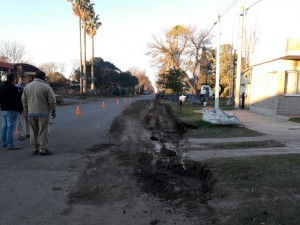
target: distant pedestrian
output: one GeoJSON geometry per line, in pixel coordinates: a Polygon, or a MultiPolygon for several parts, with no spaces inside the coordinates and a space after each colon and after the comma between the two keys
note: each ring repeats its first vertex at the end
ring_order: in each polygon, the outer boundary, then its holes
{"type": "Polygon", "coordinates": [[[14,131],[16,130],[17,122],[18,117],[19,113],[22,113],[22,107],[21,96],[19,92],[17,87],[15,87],[16,79],[15,74],[8,74],[6,80],[0,87],[0,100],[2,120],[2,129],[1,127],[2,135],[2,147],[11,150],[21,149],[14,145],[14,131]]]}
{"type": "MultiPolygon", "coordinates": [[[[29,127],[28,118],[26,113],[24,109],[23,112],[19,114],[18,119],[17,127],[18,131],[18,139],[21,140],[25,140],[25,138],[29,138],[30,134],[29,133],[29,127]]],[[[17,83],[16,86],[17,87],[20,94],[22,97],[23,90],[27,84],[27,80],[26,76],[22,75],[19,79],[18,85],[17,83]]]]}
{"type": "Polygon", "coordinates": [[[43,71],[38,71],[35,75],[35,79],[24,88],[22,97],[22,101],[24,109],[27,113],[29,122],[30,130],[30,143],[35,155],[39,154],[41,156],[51,155],[53,153],[48,150],[49,126],[49,118],[50,112],[53,120],[56,116],[56,101],[54,93],[51,87],[45,82],[46,75],[43,71]]]}

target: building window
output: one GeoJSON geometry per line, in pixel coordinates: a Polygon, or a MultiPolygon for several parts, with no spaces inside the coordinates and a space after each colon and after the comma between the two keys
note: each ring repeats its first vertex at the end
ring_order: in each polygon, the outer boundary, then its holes
{"type": "Polygon", "coordinates": [[[286,71],[285,82],[285,87],[284,91],[285,95],[300,95],[300,71],[286,71]]]}

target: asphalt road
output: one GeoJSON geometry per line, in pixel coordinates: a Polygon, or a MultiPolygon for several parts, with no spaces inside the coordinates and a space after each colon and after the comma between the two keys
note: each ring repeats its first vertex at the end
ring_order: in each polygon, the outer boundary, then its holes
{"type": "Polygon", "coordinates": [[[23,225],[27,224],[34,225],[45,224],[49,225],[72,224],[77,224],[75,219],[74,221],[66,216],[70,210],[69,205],[65,202],[66,196],[73,184],[76,180],[86,161],[90,160],[90,156],[87,150],[96,144],[105,142],[109,129],[114,118],[122,113],[132,102],[143,99],[153,99],[155,95],[147,95],[130,98],[120,98],[117,105],[117,99],[104,99],[106,109],[101,108],[103,101],[79,100],[65,100],[65,104],[58,106],[57,113],[57,117],[51,121],[51,128],[49,145],[49,149],[55,153],[53,155],[44,157],[32,155],[32,151],[29,145],[29,140],[21,141],[16,141],[16,145],[23,147],[21,150],[7,151],[1,148],[0,156],[0,225],[23,225]],[[75,114],[77,105],[79,106],[80,112],[80,117],[75,114]]]}
{"type": "Polygon", "coordinates": [[[65,102],[73,103],[70,105],[63,105],[58,107],[57,116],[54,120],[51,120],[51,138],[49,142],[49,148],[55,152],[61,153],[68,152],[82,152],[96,144],[105,142],[106,136],[113,120],[116,116],[120,115],[123,110],[133,102],[140,99],[149,98],[153,98],[153,96],[148,95],[146,96],[142,96],[135,98],[127,98],[125,103],[125,98],[117,99],[107,99],[98,101],[82,100],[84,101],[65,100],[65,102]],[[80,116],[76,116],[76,109],[78,105],[80,112],[80,116]],[[102,108],[103,101],[105,104],[105,109],[102,108]]]}

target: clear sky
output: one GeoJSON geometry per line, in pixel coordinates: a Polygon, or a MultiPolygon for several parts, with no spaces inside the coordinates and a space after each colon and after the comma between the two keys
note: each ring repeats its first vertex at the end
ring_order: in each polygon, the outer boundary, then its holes
{"type": "MultiPolygon", "coordinates": [[[[150,58],[144,54],[148,51],[146,44],[152,41],[151,35],[161,33],[164,28],[169,29],[177,24],[188,25],[196,25],[200,28],[210,28],[219,14],[226,12],[221,21],[221,43],[236,43],[239,19],[238,15],[239,9],[243,4],[246,8],[257,2],[254,6],[250,8],[245,19],[245,27],[256,22],[260,34],[259,41],[259,50],[274,48],[274,43],[282,42],[288,37],[300,37],[299,25],[300,17],[300,0],[238,0],[153,0],[149,1],[143,0],[92,0],[95,5],[94,9],[99,16],[103,25],[99,29],[95,38],[95,57],[102,57],[105,61],[109,61],[124,71],[133,66],[145,71],[152,81],[156,70],[150,66],[150,58]]],[[[71,4],[65,0],[0,0],[0,41],[15,40],[25,46],[28,58],[37,66],[45,62],[64,62],[67,67],[66,76],[68,77],[68,71],[72,66],[74,61],[79,60],[78,18],[73,15],[71,4]]],[[[87,59],[90,60],[90,40],[87,36],[87,59]]]]}

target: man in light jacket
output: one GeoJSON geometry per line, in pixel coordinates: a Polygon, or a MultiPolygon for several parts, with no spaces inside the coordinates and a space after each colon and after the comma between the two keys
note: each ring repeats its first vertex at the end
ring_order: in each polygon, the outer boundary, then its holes
{"type": "Polygon", "coordinates": [[[30,128],[30,143],[35,155],[45,156],[53,153],[48,150],[49,126],[49,118],[50,112],[53,120],[56,116],[56,101],[54,93],[51,87],[45,82],[46,75],[43,71],[38,71],[35,75],[35,79],[24,88],[22,97],[22,101],[24,109],[27,114],[30,128]]]}

